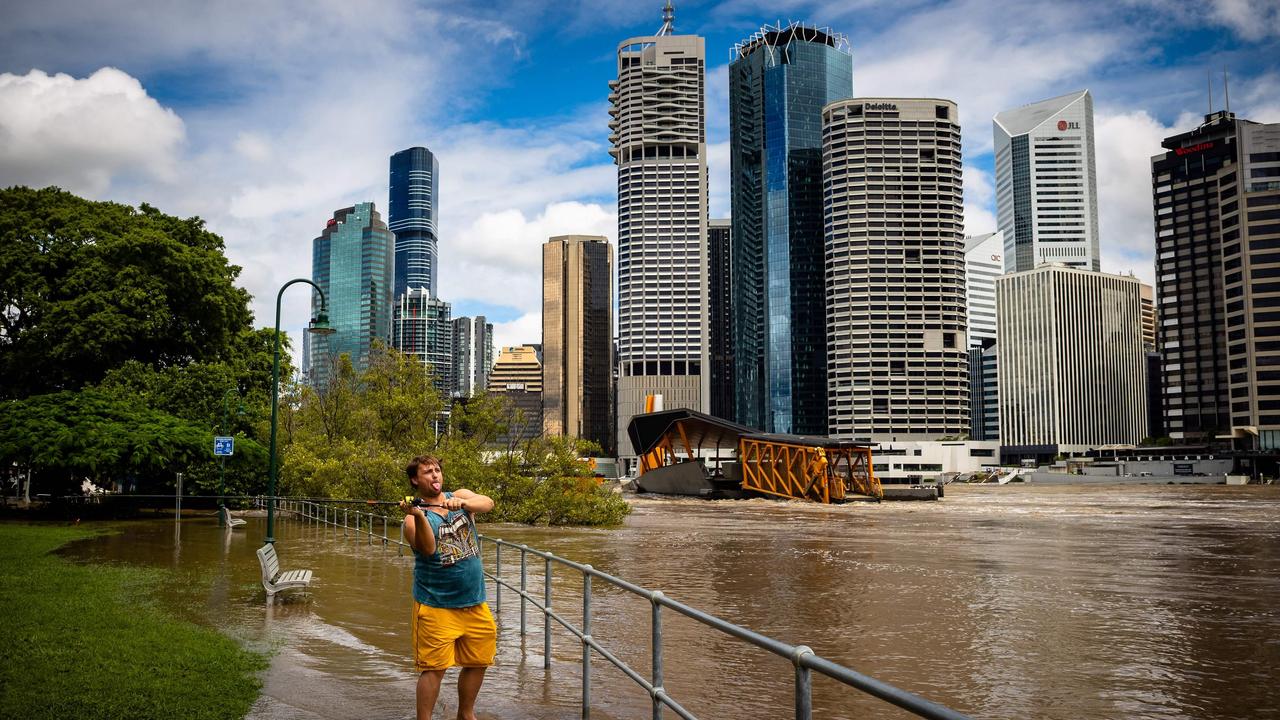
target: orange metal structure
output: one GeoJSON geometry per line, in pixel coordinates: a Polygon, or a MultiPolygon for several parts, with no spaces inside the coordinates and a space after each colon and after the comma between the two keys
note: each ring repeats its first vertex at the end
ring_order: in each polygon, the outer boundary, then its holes
{"type": "Polygon", "coordinates": [[[794,443],[771,437],[742,436],[739,441],[738,455],[743,477],[741,484],[743,489],[781,497],[803,499],[826,504],[843,501],[855,494],[879,499],[883,497],[882,489],[872,470],[871,452],[870,448],[842,446],[839,442],[826,446],[794,443]]]}

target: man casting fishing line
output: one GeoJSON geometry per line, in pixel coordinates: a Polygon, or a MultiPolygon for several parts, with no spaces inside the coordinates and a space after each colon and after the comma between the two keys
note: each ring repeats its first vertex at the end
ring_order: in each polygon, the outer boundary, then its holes
{"type": "Polygon", "coordinates": [[[399,508],[406,513],[402,531],[415,556],[413,592],[414,604],[412,631],[415,665],[420,674],[416,686],[416,712],[418,720],[430,720],[446,669],[459,665],[457,717],[461,720],[475,720],[475,704],[487,667],[492,664],[496,653],[496,625],[487,605],[484,578],[473,515],[492,511],[494,500],[466,489],[444,492],[441,461],[432,455],[417,456],[405,469],[415,495],[401,502],[399,508]]]}

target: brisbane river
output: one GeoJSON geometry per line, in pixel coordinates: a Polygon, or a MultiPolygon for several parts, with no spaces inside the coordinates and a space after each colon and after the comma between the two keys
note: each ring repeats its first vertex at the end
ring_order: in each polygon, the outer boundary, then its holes
{"type": "MultiPolygon", "coordinates": [[[[942,501],[822,506],[795,502],[640,498],[622,528],[542,528],[482,523],[480,532],[581,562],[787,643],[808,645],[819,655],[977,718],[1280,718],[1280,486],[1137,486],[949,487],[942,501]]],[[[171,519],[120,523],[123,533],[80,542],[63,551],[73,559],[172,568],[161,602],[178,615],[220,630],[273,657],[251,719],[410,718],[414,678],[409,657],[411,560],[395,548],[286,516],[277,522],[277,544],[283,569],[310,568],[316,573],[310,593],[266,606],[255,551],[264,537],[265,519],[225,533],[211,516],[189,515],[177,524],[171,519]]],[[[700,718],[792,718],[793,673],[791,663],[664,610],[665,686],[669,695],[700,718]]],[[[482,718],[578,718],[582,645],[562,628],[554,632],[551,670],[543,670],[542,615],[530,606],[525,638],[519,636],[519,599],[503,591],[498,662],[488,677],[478,710],[482,718]]],[[[650,603],[595,581],[592,636],[643,675],[649,676],[650,603]]],[[[592,718],[649,718],[648,696],[598,655],[592,662],[592,718]]],[[[814,718],[909,718],[909,714],[815,674],[814,718]]],[[[553,609],[580,622],[582,582],[578,573],[562,568],[553,574],[553,609]]],[[[503,579],[519,583],[518,552],[503,550],[503,579]]],[[[543,561],[530,557],[528,585],[542,595],[543,561]]],[[[436,717],[454,717],[452,690],[444,692],[436,717]]],[[[485,544],[486,568],[493,571],[494,547],[485,544]]]]}

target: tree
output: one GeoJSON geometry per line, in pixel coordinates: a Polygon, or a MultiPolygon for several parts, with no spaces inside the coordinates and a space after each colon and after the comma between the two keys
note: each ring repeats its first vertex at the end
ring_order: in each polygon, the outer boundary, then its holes
{"type": "Polygon", "coordinates": [[[206,230],[202,219],[171,217],[144,203],[138,209],[115,203],[88,201],[56,188],[36,189],[14,187],[0,191],[0,397],[17,397],[75,389],[100,381],[107,373],[131,360],[158,368],[231,360],[236,345],[250,329],[249,294],[233,284],[241,269],[227,262],[221,237],[206,230]]]}

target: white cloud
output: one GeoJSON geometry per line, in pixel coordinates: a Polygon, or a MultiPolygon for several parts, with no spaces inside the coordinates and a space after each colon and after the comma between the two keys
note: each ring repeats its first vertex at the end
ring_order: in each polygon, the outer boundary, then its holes
{"type": "Polygon", "coordinates": [[[963,171],[965,235],[978,235],[998,231],[997,219],[992,210],[994,203],[994,187],[989,174],[971,164],[966,164],[963,171]]]}
{"type": "Polygon", "coordinates": [[[540,344],[542,336],[541,313],[540,311],[527,313],[516,319],[505,323],[494,323],[494,329],[493,342],[495,357],[500,353],[501,348],[529,344],[540,344]]]}
{"type": "Polygon", "coordinates": [[[81,80],[65,74],[50,75],[36,69],[23,76],[8,73],[0,74],[0,187],[18,183],[39,187],[57,185],[78,193],[96,195],[106,192],[116,176],[125,175],[170,182],[177,176],[178,158],[186,135],[183,120],[151,98],[136,79],[115,68],[104,68],[81,80]]]}
{"type": "Polygon", "coordinates": [[[1161,152],[1162,140],[1177,131],[1166,126],[1143,111],[1113,113],[1095,112],[1095,147],[1097,166],[1100,246],[1102,271],[1117,273],[1133,273],[1149,284],[1154,284],[1154,233],[1150,157],[1161,152]]]}
{"type": "Polygon", "coordinates": [[[1273,0],[1213,0],[1211,12],[1214,18],[1233,30],[1244,39],[1250,41],[1257,41],[1272,37],[1280,37],[1280,5],[1273,0]]]}

